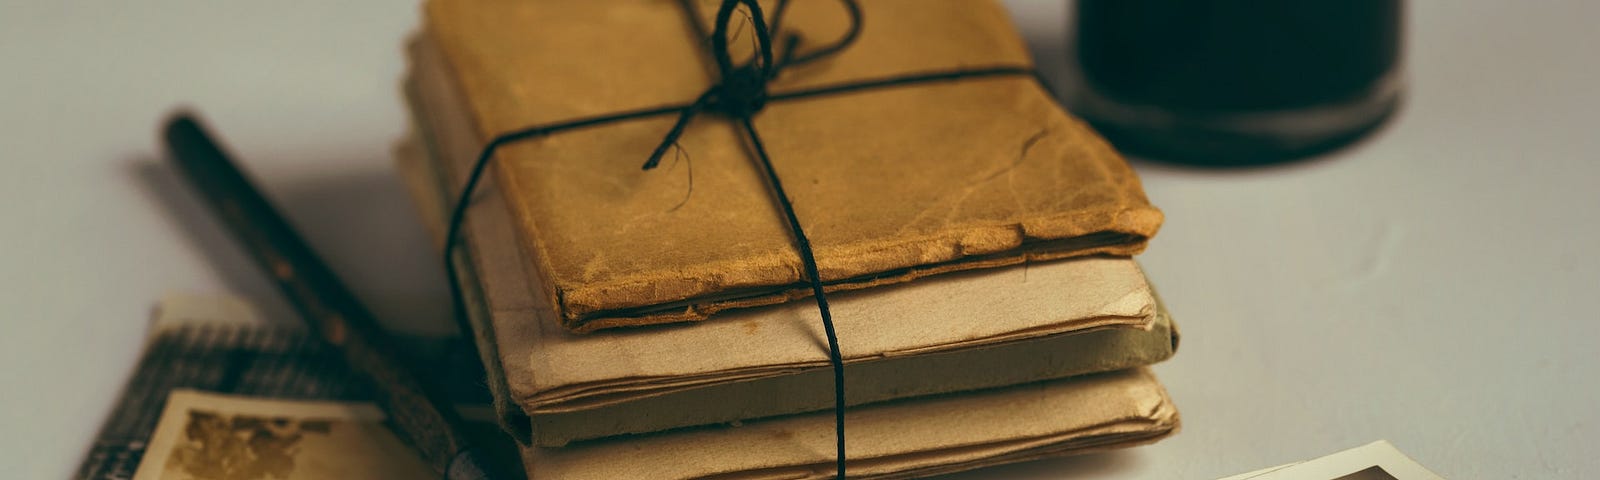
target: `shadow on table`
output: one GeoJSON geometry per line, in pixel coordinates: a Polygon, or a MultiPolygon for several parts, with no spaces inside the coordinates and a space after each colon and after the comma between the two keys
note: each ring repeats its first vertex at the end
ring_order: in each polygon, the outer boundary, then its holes
{"type": "MultiPolygon", "coordinates": [[[[385,326],[399,333],[434,335],[454,333],[448,290],[443,281],[442,260],[423,228],[401,181],[392,170],[376,167],[366,170],[292,179],[286,183],[261,184],[259,177],[252,178],[285,217],[385,326]]],[[[202,253],[230,292],[252,301],[272,323],[299,323],[295,314],[274,285],[220,223],[185,177],[168,160],[146,157],[130,163],[137,182],[157,202],[173,225],[182,231],[189,244],[202,253]]],[[[365,161],[351,164],[387,165],[388,161],[365,161]]],[[[249,171],[248,161],[240,167],[249,171]]]]}

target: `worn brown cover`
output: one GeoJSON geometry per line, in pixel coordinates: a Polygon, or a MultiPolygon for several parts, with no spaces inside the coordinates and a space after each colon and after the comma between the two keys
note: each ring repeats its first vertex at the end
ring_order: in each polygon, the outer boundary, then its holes
{"type": "MultiPolygon", "coordinates": [[[[901,282],[931,274],[1096,253],[1137,254],[1161,223],[1161,213],[1148,203],[1135,175],[1117,154],[1082,122],[1067,115],[1031,77],[1015,76],[886,88],[770,104],[754,121],[815,247],[823,278],[835,291],[901,282]]],[[[741,138],[728,120],[702,114],[679,141],[684,156],[650,172],[638,168],[671,126],[672,115],[638,119],[517,142],[499,151],[491,175],[507,196],[535,283],[573,331],[700,319],[721,309],[779,303],[806,295],[800,262],[781,217],[741,138]]],[[[549,0],[430,0],[424,28],[440,45],[449,74],[464,99],[455,120],[470,126],[473,144],[482,145],[498,134],[524,127],[692,100],[715,80],[677,2],[662,0],[549,0]]],[[[862,3],[864,27],[857,42],[835,57],[789,69],[770,85],[773,92],[910,73],[967,67],[1032,65],[1025,48],[1001,7],[989,0],[876,0],[862,3]]],[[[793,2],[782,24],[804,36],[802,49],[838,38],[847,27],[847,15],[837,2],[793,2]]],[[[716,2],[694,1],[708,23],[716,2]]],[[[747,36],[731,43],[747,47],[747,36]]]]}

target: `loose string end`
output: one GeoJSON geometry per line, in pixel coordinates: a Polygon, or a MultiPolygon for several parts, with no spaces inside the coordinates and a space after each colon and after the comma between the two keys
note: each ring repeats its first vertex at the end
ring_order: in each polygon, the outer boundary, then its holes
{"type": "Polygon", "coordinates": [[[690,122],[714,97],[714,91],[708,91],[700,96],[694,103],[681,109],[679,116],[672,128],[654,150],[646,162],[642,165],[641,170],[646,171],[656,168],[668,149],[676,145],[679,139],[690,122]]]}

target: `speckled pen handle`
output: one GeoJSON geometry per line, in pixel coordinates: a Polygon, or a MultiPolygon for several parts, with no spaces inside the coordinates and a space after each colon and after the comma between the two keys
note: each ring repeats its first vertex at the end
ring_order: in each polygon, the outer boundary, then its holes
{"type": "Polygon", "coordinates": [[[225,225],[286,296],[315,333],[339,349],[350,366],[373,381],[379,405],[386,411],[394,428],[446,480],[496,480],[508,478],[497,471],[480,450],[471,447],[461,421],[440,388],[411,371],[388,336],[373,317],[210,137],[196,120],[182,112],[169,120],[163,134],[176,164],[225,225]]]}

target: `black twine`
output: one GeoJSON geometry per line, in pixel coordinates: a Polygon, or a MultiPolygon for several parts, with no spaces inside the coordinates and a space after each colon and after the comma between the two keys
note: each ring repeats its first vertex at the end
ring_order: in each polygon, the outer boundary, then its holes
{"type": "Polygon", "coordinates": [[[862,27],[862,15],[857,0],[840,0],[850,17],[850,28],[841,39],[804,54],[798,53],[801,37],[794,33],[782,38],[783,50],[775,63],[772,38],[780,25],[789,1],[778,0],[770,26],[765,20],[758,0],[722,0],[716,19],[715,31],[708,32],[691,0],[679,0],[698,39],[709,39],[709,49],[720,79],[691,103],[639,109],[525,128],[497,135],[484,147],[474,164],[449,218],[444,255],[458,321],[464,333],[471,332],[453,255],[471,198],[497,149],[507,144],[566,131],[623,121],[676,113],[679,118],[641,168],[646,171],[656,167],[667,150],[674,147],[691,120],[700,113],[710,111],[737,121],[754,151],[756,161],[784,215],[800,255],[826,334],[833,375],[836,446],[836,471],[838,478],[845,478],[846,464],[844,424],[845,404],[843,363],[837,336],[813,250],[752,120],[770,102],[802,99],[817,96],[853,93],[863,90],[975,78],[1020,75],[1033,77],[1048,91],[1048,84],[1029,66],[1000,66],[956,69],[897,75],[769,94],[766,85],[788,67],[816,61],[840,53],[858,38],[862,27]],[[746,9],[757,40],[756,57],[741,65],[734,65],[728,46],[728,27],[735,9],[742,5],[746,9]]]}

